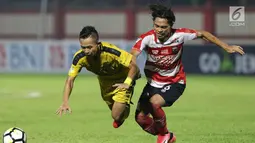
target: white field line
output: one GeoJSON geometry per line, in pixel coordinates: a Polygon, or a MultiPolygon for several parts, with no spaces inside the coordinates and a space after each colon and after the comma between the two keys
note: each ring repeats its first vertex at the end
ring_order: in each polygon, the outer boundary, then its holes
{"type": "Polygon", "coordinates": [[[19,98],[38,98],[42,97],[42,93],[40,91],[34,90],[9,90],[5,88],[0,88],[0,97],[19,98]]]}

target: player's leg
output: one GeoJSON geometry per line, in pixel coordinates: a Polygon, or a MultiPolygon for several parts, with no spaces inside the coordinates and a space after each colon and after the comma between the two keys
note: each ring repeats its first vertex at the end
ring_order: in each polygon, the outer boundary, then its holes
{"type": "Polygon", "coordinates": [[[152,110],[151,111],[151,115],[152,115],[157,129],[160,135],[164,135],[168,133],[168,131],[166,123],[166,116],[164,110],[161,108],[165,105],[165,101],[164,99],[161,95],[157,94],[155,94],[151,97],[150,101],[152,110]]]}
{"type": "Polygon", "coordinates": [[[112,109],[112,118],[114,119],[113,126],[114,128],[118,128],[119,127],[124,123],[125,119],[129,116],[130,110],[130,105],[125,103],[114,102],[112,109]]]}
{"type": "Polygon", "coordinates": [[[114,92],[114,96],[111,98],[115,101],[114,102],[112,109],[112,117],[114,120],[113,126],[116,128],[117,128],[122,125],[125,119],[128,118],[130,111],[130,105],[133,93],[134,88],[133,87],[133,86],[129,88],[131,89],[125,90],[118,90],[114,92]]]}
{"type": "Polygon", "coordinates": [[[157,94],[154,94],[150,100],[152,108],[151,113],[153,117],[155,126],[155,128],[158,132],[158,134],[157,143],[164,143],[169,140],[171,139],[175,140],[175,138],[172,133],[171,135],[167,128],[166,117],[164,110],[162,108],[165,104],[166,103],[164,99],[161,95],[157,94]],[[172,138],[169,136],[172,135],[172,138]]]}
{"type": "Polygon", "coordinates": [[[140,97],[138,102],[136,111],[135,115],[135,119],[136,121],[143,130],[152,135],[157,135],[158,133],[155,127],[154,121],[150,116],[151,109],[151,105],[149,101],[150,99],[150,92],[154,92],[152,90],[152,88],[148,83],[144,88],[142,93],[140,97]]]}
{"type": "Polygon", "coordinates": [[[157,132],[154,121],[152,117],[150,117],[150,112],[149,114],[150,106],[151,104],[149,102],[145,103],[143,103],[139,101],[138,104],[135,115],[135,119],[136,121],[143,130],[152,135],[156,135],[158,134],[158,130],[157,132]]]}
{"type": "MultiPolygon", "coordinates": [[[[112,87],[112,85],[117,81],[101,81],[103,80],[99,81],[100,85],[102,99],[105,101],[111,111],[112,119],[113,117],[114,121],[117,121],[113,123],[115,124],[116,122],[119,127],[128,116],[130,111],[129,99],[130,101],[131,99],[133,90],[133,87],[128,90],[123,91],[115,90],[112,87]],[[128,95],[126,96],[125,94],[127,93],[128,95]],[[128,98],[126,97],[131,96],[128,98]]],[[[116,127],[115,125],[112,126],[116,127]]]]}
{"type": "Polygon", "coordinates": [[[130,107],[129,105],[125,103],[121,103],[117,102],[112,99],[113,95],[110,93],[106,94],[105,94],[102,96],[104,101],[105,101],[111,111],[112,119],[113,117],[114,121],[113,126],[116,128],[120,126],[128,116],[130,111],[130,107]]]}
{"type": "Polygon", "coordinates": [[[151,97],[150,101],[152,105],[152,111],[151,113],[153,117],[156,127],[159,133],[157,142],[160,143],[164,142],[165,140],[169,140],[170,138],[170,142],[173,142],[175,140],[175,136],[172,133],[168,132],[166,121],[166,116],[164,110],[161,108],[164,107],[170,106],[182,95],[183,91],[184,93],[185,85],[176,83],[176,84],[167,85],[162,88],[163,89],[158,89],[158,92],[151,97]]]}

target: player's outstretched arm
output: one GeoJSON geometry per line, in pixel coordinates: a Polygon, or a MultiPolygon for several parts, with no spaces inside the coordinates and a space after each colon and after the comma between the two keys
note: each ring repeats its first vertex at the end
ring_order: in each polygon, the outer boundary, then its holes
{"type": "Polygon", "coordinates": [[[56,114],[61,116],[62,114],[67,112],[67,110],[70,114],[71,113],[71,109],[68,103],[69,99],[70,96],[73,88],[75,77],[69,76],[68,77],[66,80],[64,88],[64,92],[62,105],[60,106],[56,112],[56,114]]]}
{"type": "Polygon", "coordinates": [[[242,47],[235,45],[229,45],[226,43],[217,38],[217,37],[206,31],[202,31],[196,30],[198,35],[197,35],[198,37],[213,43],[219,46],[229,53],[238,53],[242,55],[245,54],[242,47]]]}
{"type": "Polygon", "coordinates": [[[136,57],[134,56],[132,56],[132,59],[130,63],[129,68],[130,69],[128,74],[127,79],[130,78],[132,81],[137,79],[140,78],[141,74],[140,76],[140,71],[136,63],[136,57]]]}
{"type": "Polygon", "coordinates": [[[117,87],[119,89],[128,89],[131,85],[134,79],[135,80],[141,77],[140,72],[138,66],[136,64],[136,57],[132,56],[132,58],[128,67],[129,67],[129,70],[128,75],[125,81],[123,82],[125,83],[117,83],[113,85],[113,87],[117,87]]]}
{"type": "Polygon", "coordinates": [[[142,52],[137,51],[139,50],[133,49],[132,49],[130,53],[131,53],[132,56],[133,54],[132,61],[135,65],[137,70],[136,75],[136,77],[137,75],[139,79],[141,76],[139,67],[137,65],[137,58],[140,54],[142,52]]]}
{"type": "Polygon", "coordinates": [[[135,62],[136,62],[136,58],[140,55],[141,52],[135,49],[133,49],[132,48],[131,53],[135,58],[135,62]]]}

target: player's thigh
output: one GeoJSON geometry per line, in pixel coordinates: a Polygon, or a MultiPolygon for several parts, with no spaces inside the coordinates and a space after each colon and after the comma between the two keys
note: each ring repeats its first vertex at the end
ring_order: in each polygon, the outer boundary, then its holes
{"type": "Polygon", "coordinates": [[[113,96],[114,96],[113,92],[111,92],[109,93],[102,94],[103,99],[108,106],[111,111],[112,117],[115,118],[120,118],[123,116],[121,115],[127,114],[128,117],[129,112],[129,108],[128,104],[124,103],[117,102],[113,100],[113,96]]]}
{"type": "Polygon", "coordinates": [[[117,89],[113,91],[113,95],[112,99],[116,102],[125,104],[129,105],[131,102],[131,101],[133,94],[134,89],[135,88],[131,87],[128,89],[117,89]]]}
{"type": "Polygon", "coordinates": [[[125,112],[127,112],[128,115],[130,111],[130,105],[125,103],[114,102],[112,109],[112,115],[115,116],[120,116],[125,112]]]}
{"type": "Polygon", "coordinates": [[[115,90],[112,98],[114,101],[114,103],[112,109],[112,115],[115,116],[121,116],[125,113],[127,117],[130,111],[130,105],[133,93],[133,88],[129,88],[131,89],[122,89],[124,90],[117,89],[115,90]]]}
{"type": "MultiPolygon", "coordinates": [[[[157,94],[156,95],[154,100],[152,96],[151,102],[157,102],[156,100],[161,100],[163,99],[165,103],[161,106],[172,106],[174,102],[178,100],[179,98],[183,93],[186,87],[186,85],[184,84],[175,83],[173,84],[165,85],[164,87],[158,90],[157,94]],[[159,96],[160,94],[161,98],[159,96]]],[[[157,101],[159,102],[157,103],[162,103],[162,101],[157,101]]]]}
{"type": "Polygon", "coordinates": [[[112,107],[112,111],[115,112],[123,112],[128,106],[129,105],[125,103],[115,102],[114,103],[112,107]]]}
{"type": "Polygon", "coordinates": [[[105,102],[109,108],[111,111],[112,109],[114,104],[114,100],[112,99],[113,95],[111,92],[107,93],[101,92],[101,96],[102,98],[105,102]]]}
{"type": "Polygon", "coordinates": [[[102,98],[108,106],[110,110],[111,109],[112,109],[114,102],[115,101],[111,98],[113,97],[115,88],[111,86],[115,83],[115,82],[111,80],[99,80],[99,83],[101,92],[101,96],[102,98]]]}
{"type": "Polygon", "coordinates": [[[154,88],[149,84],[147,83],[143,89],[143,90],[138,101],[136,110],[136,114],[145,114],[145,115],[149,114],[151,109],[151,105],[150,101],[151,95],[155,94],[156,92],[154,88]]]}
{"type": "Polygon", "coordinates": [[[167,103],[166,102],[162,95],[158,94],[154,94],[150,99],[150,101],[152,104],[161,105],[159,106],[163,106],[167,103]]]}

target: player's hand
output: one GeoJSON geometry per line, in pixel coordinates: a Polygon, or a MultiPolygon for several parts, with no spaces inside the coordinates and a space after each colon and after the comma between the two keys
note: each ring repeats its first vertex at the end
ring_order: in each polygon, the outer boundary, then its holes
{"type": "Polygon", "coordinates": [[[65,114],[68,112],[69,113],[73,112],[72,111],[69,105],[67,104],[69,103],[64,103],[57,109],[56,113],[57,115],[62,116],[63,112],[65,114]]]}
{"type": "Polygon", "coordinates": [[[230,45],[232,46],[228,46],[226,49],[227,52],[230,53],[238,53],[242,55],[246,54],[245,53],[243,50],[243,48],[239,46],[235,45],[230,45]]]}
{"type": "Polygon", "coordinates": [[[128,84],[124,83],[116,83],[118,84],[114,84],[113,87],[118,87],[115,89],[121,89],[121,90],[125,89],[129,89],[130,87],[128,84]]]}

